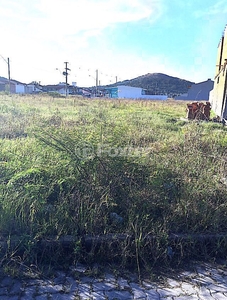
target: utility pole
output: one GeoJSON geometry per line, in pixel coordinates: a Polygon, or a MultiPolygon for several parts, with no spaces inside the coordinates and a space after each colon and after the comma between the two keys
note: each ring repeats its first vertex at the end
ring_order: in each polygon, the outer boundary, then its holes
{"type": "Polygon", "coordinates": [[[11,93],[11,89],[10,88],[11,84],[10,73],[10,61],[8,57],[7,60],[1,55],[0,55],[5,62],[7,63],[8,69],[8,79],[9,91],[9,95],[11,93]]]}
{"type": "Polygon", "coordinates": [[[66,85],[65,90],[65,94],[67,98],[68,92],[68,74],[69,76],[68,71],[70,71],[70,69],[68,67],[68,62],[64,62],[65,64],[65,72],[64,70],[63,74],[65,77],[65,83],[66,85]]]}
{"type": "Polygon", "coordinates": [[[10,62],[9,58],[7,58],[8,72],[8,76],[9,90],[9,95],[11,91],[11,85],[10,72],[10,62]]]}
{"type": "Polygon", "coordinates": [[[98,68],[96,71],[96,97],[98,93],[98,68]]]}
{"type": "Polygon", "coordinates": [[[117,84],[118,79],[117,75],[116,77],[115,75],[116,82],[117,84]]]}

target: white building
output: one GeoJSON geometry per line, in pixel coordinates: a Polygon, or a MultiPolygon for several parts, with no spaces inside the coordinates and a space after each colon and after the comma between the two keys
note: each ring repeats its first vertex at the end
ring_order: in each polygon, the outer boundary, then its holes
{"type": "Polygon", "coordinates": [[[12,84],[15,84],[15,93],[18,94],[24,94],[25,92],[25,84],[14,80],[13,79],[12,84]]]}
{"type": "Polygon", "coordinates": [[[123,85],[121,86],[116,87],[118,88],[118,98],[140,98],[142,95],[143,89],[138,87],[124,86],[123,85]]]}
{"type": "Polygon", "coordinates": [[[106,90],[107,97],[108,96],[111,98],[116,98],[135,99],[142,99],[161,100],[167,100],[167,96],[165,95],[147,95],[145,94],[145,90],[139,87],[134,87],[122,85],[117,86],[104,89],[106,90]]]}

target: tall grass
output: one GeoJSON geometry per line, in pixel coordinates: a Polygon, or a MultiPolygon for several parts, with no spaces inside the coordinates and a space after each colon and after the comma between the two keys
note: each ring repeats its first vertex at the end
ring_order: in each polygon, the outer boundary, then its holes
{"type": "MultiPolygon", "coordinates": [[[[154,265],[158,262],[169,263],[168,249],[171,243],[168,238],[171,233],[179,234],[218,233],[227,231],[227,215],[226,192],[227,179],[226,158],[226,129],[218,124],[186,122],[179,119],[185,116],[185,103],[172,101],[162,102],[118,100],[88,100],[76,98],[62,99],[38,96],[32,97],[5,96],[0,95],[0,209],[1,213],[0,231],[3,236],[27,236],[34,244],[45,237],[71,235],[77,238],[74,254],[75,259],[97,259],[105,254],[106,259],[117,259],[122,265],[135,264],[139,271],[141,266],[154,265]],[[108,235],[109,234],[128,234],[132,239],[121,240],[117,245],[112,243],[94,252],[85,252],[80,242],[84,236],[108,235]],[[156,237],[151,240],[148,236],[156,237]]],[[[202,255],[195,246],[182,249],[183,242],[172,246],[178,263],[184,258],[202,255]]],[[[210,254],[219,251],[218,245],[210,254]]],[[[32,251],[27,242],[25,248],[32,251]]]]}

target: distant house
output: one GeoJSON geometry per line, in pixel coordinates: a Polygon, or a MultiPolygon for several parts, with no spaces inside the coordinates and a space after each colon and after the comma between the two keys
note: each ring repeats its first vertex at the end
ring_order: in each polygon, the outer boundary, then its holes
{"type": "Polygon", "coordinates": [[[167,96],[165,95],[146,95],[146,91],[143,89],[139,87],[134,87],[122,85],[118,85],[120,86],[117,86],[105,88],[105,95],[110,98],[116,98],[135,99],[141,99],[160,100],[167,100],[167,96]]]}
{"type": "Polygon", "coordinates": [[[190,87],[187,93],[175,97],[175,100],[180,100],[195,101],[208,101],[209,99],[209,94],[212,89],[213,89],[214,83],[211,79],[209,79],[206,81],[194,84],[190,87]]]}
{"type": "Polygon", "coordinates": [[[92,91],[91,90],[87,88],[88,89],[84,88],[78,88],[77,90],[77,94],[81,95],[85,97],[91,97],[92,93],[92,91]]]}
{"type": "Polygon", "coordinates": [[[15,80],[11,80],[10,83],[10,89],[12,93],[20,94],[24,94],[25,92],[25,88],[26,84],[20,82],[15,80]]]}
{"type": "MultiPolygon", "coordinates": [[[[21,94],[25,93],[25,84],[15,80],[11,79],[10,82],[10,92],[13,93],[21,94]]],[[[1,77],[0,78],[0,91],[9,91],[9,80],[7,78],[1,77]]]]}
{"type": "Polygon", "coordinates": [[[48,85],[42,86],[42,91],[45,92],[56,92],[62,95],[65,95],[67,90],[67,93],[67,94],[71,95],[76,94],[77,87],[73,84],[74,85],[67,85],[67,89],[66,88],[66,83],[62,82],[61,83],[54,85],[48,85]]]}
{"type": "Polygon", "coordinates": [[[66,85],[64,84],[58,84],[56,85],[44,85],[42,89],[44,93],[45,92],[56,92],[63,95],[64,94],[66,93],[66,85]]]}
{"type": "Polygon", "coordinates": [[[6,91],[6,82],[2,80],[0,80],[0,92],[6,91]]]}
{"type": "Polygon", "coordinates": [[[32,82],[28,84],[26,84],[25,88],[25,92],[26,94],[30,94],[42,92],[42,86],[40,85],[41,84],[35,81],[32,82]]]}
{"type": "MultiPolygon", "coordinates": [[[[75,82],[72,83],[72,85],[68,84],[66,89],[66,83],[64,82],[60,82],[59,84],[53,85],[47,85],[41,86],[40,82],[32,81],[32,82],[28,84],[22,83],[16,80],[11,79],[10,82],[10,91],[11,93],[22,94],[30,94],[44,92],[56,92],[62,95],[66,95],[66,90],[68,95],[74,95],[77,93],[77,89],[78,89],[75,82]]],[[[3,91],[9,92],[9,79],[8,79],[4,77],[0,77],[0,92],[3,91]]]]}
{"type": "Polygon", "coordinates": [[[210,98],[209,98],[212,108],[213,111],[222,119],[227,119],[227,27],[226,25],[224,32],[220,41],[218,47],[217,57],[215,70],[214,87],[212,91],[210,93],[210,98]]]}

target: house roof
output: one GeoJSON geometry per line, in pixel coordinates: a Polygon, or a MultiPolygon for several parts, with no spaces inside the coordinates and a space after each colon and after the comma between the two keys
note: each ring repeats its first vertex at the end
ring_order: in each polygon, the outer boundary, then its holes
{"type": "Polygon", "coordinates": [[[115,87],[119,88],[123,88],[136,89],[143,89],[140,87],[135,87],[124,85],[119,85],[115,87]]]}
{"type": "Polygon", "coordinates": [[[64,86],[66,85],[47,85],[43,86],[44,90],[46,87],[46,89],[50,89],[59,90],[66,87],[64,86]]]}
{"type": "MultiPolygon", "coordinates": [[[[11,84],[17,84],[26,85],[26,84],[13,79],[10,79],[11,84]]],[[[1,77],[0,75],[0,82],[3,83],[8,83],[9,81],[9,79],[4,77],[1,77]]]]}
{"type": "Polygon", "coordinates": [[[10,82],[13,83],[22,85],[26,85],[26,84],[13,79],[10,79],[10,82]]]}

